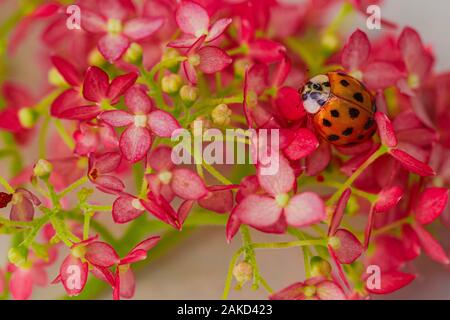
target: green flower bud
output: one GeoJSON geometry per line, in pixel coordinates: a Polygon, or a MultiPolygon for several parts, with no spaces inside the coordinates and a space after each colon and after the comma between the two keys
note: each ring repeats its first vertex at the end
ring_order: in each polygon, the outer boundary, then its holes
{"type": "Polygon", "coordinates": [[[12,247],[8,252],[8,258],[11,263],[17,266],[22,266],[26,263],[27,259],[28,251],[26,248],[22,247],[12,247]]]}
{"type": "Polygon", "coordinates": [[[236,59],[233,65],[234,71],[235,76],[240,79],[243,79],[245,75],[245,73],[247,69],[250,65],[250,61],[244,58],[240,58],[242,59],[236,59]]]}
{"type": "Polygon", "coordinates": [[[212,119],[214,124],[221,126],[225,126],[229,124],[231,121],[232,110],[225,104],[220,104],[214,108],[211,114],[212,119]]]}
{"type": "Polygon", "coordinates": [[[22,126],[23,127],[29,129],[33,128],[37,120],[37,115],[35,111],[31,108],[25,107],[27,108],[21,108],[18,113],[19,121],[22,126]]]}
{"type": "Polygon", "coordinates": [[[141,46],[138,44],[133,42],[125,53],[124,58],[125,61],[131,64],[139,65],[142,61],[143,50],[141,46]]]}
{"type": "Polygon", "coordinates": [[[188,85],[183,85],[185,86],[181,87],[179,94],[181,98],[184,102],[190,103],[190,104],[196,101],[198,97],[198,88],[188,85]]]}
{"type": "Polygon", "coordinates": [[[238,283],[243,284],[246,282],[251,280],[253,276],[253,268],[249,263],[245,261],[240,262],[234,266],[233,271],[233,275],[238,283]]]}
{"type": "Polygon", "coordinates": [[[40,159],[35,165],[33,170],[34,176],[41,178],[48,178],[51,173],[53,169],[53,165],[48,161],[44,159],[40,159]]]}
{"type": "Polygon", "coordinates": [[[162,91],[166,93],[171,94],[177,93],[180,89],[182,85],[183,81],[181,77],[179,75],[175,74],[171,74],[167,76],[163,76],[161,84],[162,91]]]}
{"type": "Polygon", "coordinates": [[[311,273],[313,277],[317,277],[321,276],[325,277],[329,277],[331,273],[332,269],[330,263],[326,260],[318,256],[313,256],[315,257],[312,257],[310,262],[311,266],[311,273]]]}

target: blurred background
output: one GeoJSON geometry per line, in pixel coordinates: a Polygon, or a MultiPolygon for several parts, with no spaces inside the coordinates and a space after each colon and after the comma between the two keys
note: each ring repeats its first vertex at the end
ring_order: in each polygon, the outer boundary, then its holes
{"type": "MultiPolygon", "coordinates": [[[[188,237],[168,252],[137,272],[137,285],[135,299],[219,299],[222,293],[230,258],[240,245],[240,241],[237,236],[231,245],[227,245],[225,239],[225,230],[221,226],[192,231],[188,237]]],[[[425,43],[431,45],[435,51],[437,63],[435,67],[437,71],[450,70],[450,18],[450,0],[387,0],[382,9],[382,16],[403,26],[408,25],[417,29],[422,36],[425,43]]],[[[409,286],[388,297],[390,299],[450,299],[450,271],[422,257],[416,261],[415,266],[419,277],[409,286]]],[[[300,249],[295,249],[257,251],[257,260],[263,276],[275,290],[304,279],[302,255],[300,249]]],[[[31,42],[24,45],[20,50],[17,57],[10,61],[10,66],[17,80],[33,84],[40,79],[28,58],[35,45],[31,42]]],[[[266,299],[267,295],[264,290],[254,291],[248,286],[237,292],[233,290],[229,297],[233,299],[266,299]]],[[[34,290],[33,299],[52,299],[61,297],[63,293],[62,286],[57,285],[42,289],[34,290]]],[[[5,266],[8,247],[8,237],[0,235],[0,265],[5,266]]],[[[254,231],[254,241],[281,241],[280,237],[267,236],[254,231]]],[[[355,24],[348,27],[350,33],[356,25],[366,32],[365,20],[355,15],[355,24]]],[[[0,22],[10,13],[9,8],[1,4],[0,22]]],[[[448,230],[442,230],[442,235],[448,242],[443,244],[448,248],[450,238],[448,230]]],[[[57,275],[55,268],[49,272],[50,281],[57,275]]],[[[110,290],[102,294],[99,298],[110,299],[110,290]]],[[[378,31],[371,31],[370,35],[376,37],[378,31]]],[[[0,168],[0,173],[5,168],[0,168]]]]}

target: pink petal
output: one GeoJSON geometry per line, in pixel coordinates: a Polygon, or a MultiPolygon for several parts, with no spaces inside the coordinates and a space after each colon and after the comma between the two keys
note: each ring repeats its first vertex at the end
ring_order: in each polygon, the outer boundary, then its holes
{"type": "Polygon", "coordinates": [[[435,174],[434,170],[428,165],[416,159],[404,151],[398,149],[390,150],[390,154],[397,160],[401,163],[404,168],[411,172],[425,177],[428,176],[434,176],[435,174]]]}
{"type": "Polygon", "coordinates": [[[81,76],[77,69],[71,63],[64,59],[58,56],[52,56],[51,59],[52,63],[61,75],[69,85],[75,86],[79,86],[82,82],[81,76]]]}
{"type": "Polygon", "coordinates": [[[116,77],[111,83],[109,87],[107,95],[109,99],[110,99],[112,104],[116,104],[118,99],[135,83],[138,77],[138,75],[136,72],[132,72],[127,74],[116,77]]]}
{"type": "Polygon", "coordinates": [[[388,294],[396,291],[406,286],[412,282],[415,278],[415,276],[410,274],[404,273],[399,271],[391,270],[393,271],[381,272],[381,288],[378,289],[366,286],[366,290],[371,293],[376,294],[388,294]]]}
{"type": "Polygon", "coordinates": [[[233,208],[233,194],[232,190],[222,190],[218,191],[211,192],[205,197],[199,200],[198,199],[198,203],[201,207],[214,212],[219,213],[230,213],[233,208]]]}
{"type": "Polygon", "coordinates": [[[256,175],[252,175],[246,177],[242,179],[240,184],[239,189],[236,195],[236,200],[237,202],[241,202],[245,197],[251,194],[254,194],[261,190],[260,189],[260,188],[257,176],[256,175]]]}
{"type": "Polygon", "coordinates": [[[259,183],[262,188],[271,195],[275,196],[289,192],[294,187],[295,179],[295,175],[293,170],[288,161],[284,157],[280,155],[278,165],[278,170],[275,174],[271,175],[267,174],[263,174],[261,166],[258,166],[257,174],[259,183]]]}
{"type": "Polygon", "coordinates": [[[177,229],[182,228],[178,221],[176,213],[163,197],[156,198],[153,195],[149,194],[149,200],[141,200],[141,204],[145,207],[148,212],[153,215],[157,218],[166,223],[172,226],[177,229]]]}
{"type": "Polygon", "coordinates": [[[128,38],[120,34],[117,35],[113,34],[107,34],[100,39],[98,43],[98,48],[100,52],[106,60],[112,63],[116,61],[121,58],[128,48],[130,44],[130,42],[128,38]]]}
{"type": "Polygon", "coordinates": [[[99,177],[95,180],[95,184],[98,189],[106,193],[113,194],[118,194],[122,192],[125,188],[125,186],[123,182],[118,178],[114,176],[103,175],[99,177]]]}
{"type": "Polygon", "coordinates": [[[380,112],[376,112],[375,117],[376,122],[378,127],[378,132],[380,136],[382,143],[390,148],[396,147],[398,143],[392,123],[386,115],[386,114],[380,112]]]}
{"type": "Polygon", "coordinates": [[[58,118],[70,120],[77,120],[81,121],[90,120],[96,118],[101,111],[101,108],[97,105],[88,105],[84,106],[81,106],[75,107],[62,111],[58,116],[58,118]]]}
{"type": "Polygon", "coordinates": [[[112,214],[114,222],[121,224],[126,223],[139,217],[144,211],[137,206],[138,208],[132,205],[139,199],[129,196],[124,195],[118,198],[114,201],[112,209],[112,214]]]}
{"type": "Polygon", "coordinates": [[[160,137],[167,137],[165,138],[171,137],[174,131],[180,128],[178,121],[170,114],[166,112],[161,110],[157,110],[152,112],[149,114],[148,123],[151,130],[154,134],[160,137]]]}
{"type": "Polygon", "coordinates": [[[102,267],[110,267],[118,263],[120,259],[113,247],[106,243],[97,241],[91,243],[86,246],[86,250],[85,257],[91,264],[102,267]]]}
{"type": "Polygon", "coordinates": [[[115,19],[122,20],[128,15],[135,11],[137,9],[133,5],[132,1],[126,0],[103,0],[97,4],[102,15],[110,19],[115,19]]]}
{"type": "Polygon", "coordinates": [[[148,114],[153,108],[153,102],[147,94],[142,88],[137,85],[135,85],[126,92],[125,97],[125,103],[130,110],[135,114],[148,114]]]}
{"type": "Polygon", "coordinates": [[[306,158],[306,174],[309,176],[315,176],[322,172],[322,171],[326,169],[331,160],[331,149],[329,143],[323,142],[319,145],[318,149],[306,158]]]}
{"type": "Polygon", "coordinates": [[[152,236],[142,241],[135,246],[131,251],[138,250],[143,250],[147,252],[157,245],[161,238],[160,236],[152,236]]]}
{"type": "Polygon", "coordinates": [[[360,257],[363,252],[363,247],[355,235],[348,231],[343,229],[338,229],[334,236],[340,240],[340,247],[336,249],[333,248],[333,252],[334,252],[338,260],[342,264],[349,264],[353,263],[356,259],[360,257]]]}
{"type": "Polygon", "coordinates": [[[446,188],[428,188],[424,191],[423,191],[414,210],[416,221],[423,225],[429,224],[439,217],[442,213],[446,207],[448,200],[449,190],[446,188]]]}
{"type": "Polygon", "coordinates": [[[340,225],[344,215],[346,207],[351,195],[351,188],[346,188],[340,197],[336,205],[336,207],[332,217],[328,233],[329,237],[330,235],[334,235],[338,229],[340,225]]]}
{"type": "Polygon", "coordinates": [[[341,60],[343,66],[347,69],[352,71],[357,70],[364,66],[368,59],[371,51],[371,47],[370,42],[366,34],[359,29],[350,36],[348,41],[343,50],[341,60]]]}
{"type": "Polygon", "coordinates": [[[288,87],[283,87],[278,90],[277,96],[275,102],[278,110],[285,119],[291,121],[297,121],[304,118],[306,116],[306,112],[300,99],[300,95],[294,88],[288,87]]]}
{"type": "Polygon", "coordinates": [[[15,221],[32,221],[34,216],[34,207],[32,202],[24,196],[22,194],[22,200],[16,204],[12,205],[10,213],[10,220],[15,221]]]}
{"type": "Polygon", "coordinates": [[[120,139],[119,143],[121,151],[124,157],[129,161],[134,163],[139,161],[145,157],[151,146],[152,142],[152,138],[148,129],[132,125],[127,128],[123,133],[120,139]]]}
{"type": "Polygon", "coordinates": [[[159,29],[160,29],[164,22],[164,18],[136,18],[131,20],[130,20],[125,24],[124,29],[124,34],[131,38],[132,40],[136,41],[144,39],[150,36],[155,33],[159,29]]]}
{"type": "Polygon", "coordinates": [[[305,284],[300,282],[291,285],[269,296],[270,301],[271,300],[303,300],[306,298],[304,294],[304,290],[305,284]]]}
{"type": "Polygon", "coordinates": [[[197,40],[198,39],[194,36],[186,35],[182,36],[182,37],[172,41],[167,44],[168,47],[177,48],[189,48],[194,45],[194,44],[197,40]]]}
{"type": "Polygon", "coordinates": [[[315,135],[311,130],[304,128],[300,128],[295,132],[293,141],[288,147],[283,150],[287,158],[293,161],[299,160],[312,154],[319,146],[319,142],[315,135]]]}
{"type": "Polygon", "coordinates": [[[114,171],[117,169],[121,162],[121,157],[120,153],[116,152],[110,152],[104,154],[100,156],[95,157],[95,164],[94,166],[98,173],[99,174],[109,173],[114,171]]]}
{"type": "Polygon", "coordinates": [[[183,71],[187,79],[191,84],[196,85],[197,83],[197,74],[195,68],[187,61],[183,61],[182,64],[183,71]]]}
{"type": "Polygon", "coordinates": [[[344,292],[341,287],[334,282],[332,281],[326,281],[328,280],[320,282],[316,287],[317,293],[318,298],[321,300],[347,300],[347,298],[344,292]]]}
{"type": "Polygon", "coordinates": [[[229,244],[239,230],[241,223],[237,216],[233,213],[236,211],[234,211],[230,214],[226,227],[226,235],[227,241],[229,244]]]}
{"type": "Polygon", "coordinates": [[[216,39],[222,35],[227,27],[232,23],[232,19],[230,18],[224,18],[217,20],[211,27],[205,40],[206,42],[210,42],[216,39]]]}
{"type": "Polygon", "coordinates": [[[240,221],[245,224],[259,228],[268,227],[274,225],[278,221],[281,216],[283,209],[277,205],[274,199],[266,196],[254,195],[250,195],[243,199],[236,207],[233,212],[240,221]]]}
{"type": "Polygon", "coordinates": [[[216,72],[221,71],[227,67],[233,61],[231,57],[227,55],[225,51],[217,47],[208,46],[202,48],[197,51],[197,53],[200,57],[200,63],[199,67],[201,71],[207,74],[211,74],[216,72]]]}
{"type": "Polygon", "coordinates": [[[193,35],[197,36],[201,35],[197,33],[207,32],[209,27],[209,17],[207,11],[203,7],[196,3],[189,1],[183,1],[179,6],[176,12],[176,21],[178,25],[182,32],[193,35]]]}
{"type": "Polygon", "coordinates": [[[130,267],[127,271],[123,272],[119,272],[120,282],[120,296],[127,299],[131,298],[134,296],[135,288],[135,277],[133,272],[130,267]]]}
{"type": "Polygon", "coordinates": [[[128,126],[134,123],[134,116],[127,112],[120,110],[109,110],[111,111],[106,111],[101,113],[98,117],[101,120],[110,125],[114,127],[121,127],[128,126]]]}
{"type": "Polygon", "coordinates": [[[364,68],[363,80],[367,87],[373,90],[385,89],[396,84],[404,75],[393,65],[389,63],[381,62],[371,62],[368,66],[364,68]]]}
{"type": "Polygon", "coordinates": [[[266,64],[270,64],[279,61],[283,60],[286,50],[286,48],[281,44],[275,41],[266,39],[257,39],[259,40],[252,41],[249,45],[250,52],[249,53],[250,57],[258,61],[266,64]]]}
{"type": "Polygon", "coordinates": [[[268,85],[268,75],[269,71],[267,65],[263,64],[255,64],[247,71],[246,78],[244,79],[245,85],[245,91],[251,92],[252,91],[256,93],[257,95],[261,95],[268,85]]]}
{"type": "Polygon", "coordinates": [[[450,260],[440,243],[427,231],[424,227],[419,224],[415,224],[412,226],[417,235],[421,245],[426,255],[436,262],[447,265],[450,264],[450,260]]]}
{"type": "Polygon", "coordinates": [[[378,195],[378,198],[374,205],[374,208],[375,212],[386,212],[395,207],[401,199],[404,193],[403,189],[401,187],[397,186],[393,186],[393,187],[386,188],[381,191],[378,195]]]}
{"type": "Polygon", "coordinates": [[[402,227],[401,234],[403,242],[403,258],[407,260],[407,261],[411,261],[415,259],[420,255],[421,251],[421,247],[419,238],[417,234],[411,226],[410,224],[404,224],[402,227]]]}
{"type": "Polygon", "coordinates": [[[209,193],[202,179],[195,173],[189,169],[179,168],[172,171],[173,177],[172,175],[171,186],[174,193],[181,198],[187,200],[197,200],[203,197],[209,193]]]}
{"type": "Polygon", "coordinates": [[[100,102],[107,97],[107,94],[109,86],[109,78],[107,74],[101,69],[97,67],[93,66],[87,70],[84,81],[83,88],[83,94],[84,98],[90,101],[96,102],[100,102]]]}
{"type": "Polygon", "coordinates": [[[31,297],[33,286],[33,278],[32,274],[33,270],[29,270],[18,268],[12,273],[9,284],[9,289],[14,300],[27,300],[31,297]]]}
{"type": "Polygon", "coordinates": [[[292,226],[297,227],[304,227],[312,225],[321,221],[326,218],[325,206],[321,198],[317,194],[310,192],[304,192],[304,193],[296,195],[290,199],[288,206],[284,209],[284,213],[287,223],[292,226]]]}
{"type": "Polygon", "coordinates": [[[131,251],[125,258],[121,259],[120,264],[123,265],[130,264],[145,260],[147,257],[147,252],[143,250],[139,250],[138,249],[131,251]]]}
{"type": "Polygon", "coordinates": [[[107,25],[107,21],[104,18],[97,14],[91,11],[87,10],[83,10],[81,20],[81,27],[85,30],[92,33],[102,33],[106,32],[107,25]]]}
{"type": "Polygon", "coordinates": [[[173,162],[172,161],[172,149],[168,146],[164,145],[160,145],[162,146],[159,146],[151,152],[148,161],[150,167],[154,170],[158,172],[165,171],[169,171],[175,166],[173,162]]]}
{"type": "Polygon", "coordinates": [[[115,282],[114,276],[111,270],[107,268],[103,267],[96,266],[92,265],[90,270],[93,275],[97,278],[107,283],[112,287],[114,286],[115,282]]]}
{"type": "Polygon", "coordinates": [[[80,259],[75,257],[69,254],[65,259],[61,265],[60,270],[60,278],[63,285],[66,291],[69,296],[75,296],[82,292],[85,286],[87,280],[88,272],[88,262],[83,263],[80,259]]]}
{"type": "Polygon", "coordinates": [[[87,103],[82,97],[79,91],[72,89],[68,89],[59,95],[53,102],[51,106],[50,112],[52,116],[60,118],[60,114],[67,110],[71,109],[78,106],[81,106],[87,103]]]}

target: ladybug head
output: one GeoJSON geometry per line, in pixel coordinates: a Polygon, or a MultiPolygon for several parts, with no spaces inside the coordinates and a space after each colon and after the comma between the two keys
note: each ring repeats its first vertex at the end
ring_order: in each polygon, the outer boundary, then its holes
{"type": "Polygon", "coordinates": [[[331,89],[330,81],[328,75],[318,75],[310,79],[304,86],[301,91],[301,95],[303,102],[304,107],[307,112],[311,114],[316,114],[326,103],[330,97],[331,89]]]}

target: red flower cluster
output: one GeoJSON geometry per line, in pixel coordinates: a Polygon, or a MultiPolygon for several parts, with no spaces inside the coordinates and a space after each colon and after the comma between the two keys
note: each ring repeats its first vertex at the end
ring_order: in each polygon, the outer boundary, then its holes
{"type": "MultiPolygon", "coordinates": [[[[381,36],[371,41],[363,30],[355,30],[346,41],[339,32],[339,18],[328,29],[325,12],[333,12],[334,5],[341,6],[340,19],[352,8],[366,14],[367,1],[305,1],[298,5],[271,0],[195,0],[110,0],[94,1],[72,1],[80,10],[79,28],[71,31],[67,26],[66,1],[45,1],[18,9],[20,20],[7,31],[9,54],[13,55],[35,25],[43,25],[41,54],[34,56],[33,66],[48,74],[48,80],[34,86],[40,97],[32,97],[23,86],[4,80],[0,102],[0,132],[6,144],[0,155],[14,158],[10,180],[1,177],[0,208],[9,208],[9,217],[0,217],[0,232],[13,235],[8,267],[0,270],[0,291],[17,299],[29,299],[34,285],[47,286],[47,266],[60,262],[59,273],[53,283],[61,283],[69,297],[89,292],[88,273],[110,285],[114,299],[134,297],[135,279],[131,264],[147,259],[147,253],[161,238],[147,234],[160,231],[163,238],[182,231],[184,226],[223,225],[228,243],[241,230],[243,244],[236,256],[245,260],[230,269],[241,287],[247,280],[268,287],[257,266],[255,249],[303,247],[306,279],[269,294],[270,299],[364,299],[373,294],[387,294],[403,288],[417,278],[411,264],[422,252],[434,261],[448,267],[450,259],[436,229],[450,227],[450,210],[448,204],[450,137],[450,75],[433,71],[434,56],[415,30],[410,27],[397,31],[395,24],[383,20],[381,36]],[[359,81],[377,100],[369,124],[378,126],[374,137],[342,147],[324,140],[317,130],[299,92],[311,77],[337,70],[359,81]],[[251,163],[219,166],[202,158],[195,145],[182,150],[196,165],[179,164],[177,134],[184,129],[198,139],[195,126],[199,122],[219,135],[229,129],[249,130],[241,138],[255,161],[251,163]],[[263,233],[292,235],[293,242],[253,243],[249,227],[263,233]],[[117,239],[97,216],[103,211],[111,213],[114,224],[130,224],[122,239],[117,239]],[[279,148],[270,148],[254,138],[260,132],[277,132],[279,148]],[[267,165],[259,155],[266,150],[277,162],[277,171],[270,176],[264,172],[267,165]],[[39,153],[22,159],[26,145],[37,144],[39,153]],[[56,258],[59,253],[67,254],[62,263],[56,258]]],[[[223,144],[227,153],[236,148],[216,138],[214,144],[223,144]]],[[[223,297],[228,295],[228,282],[223,297]]]]}

